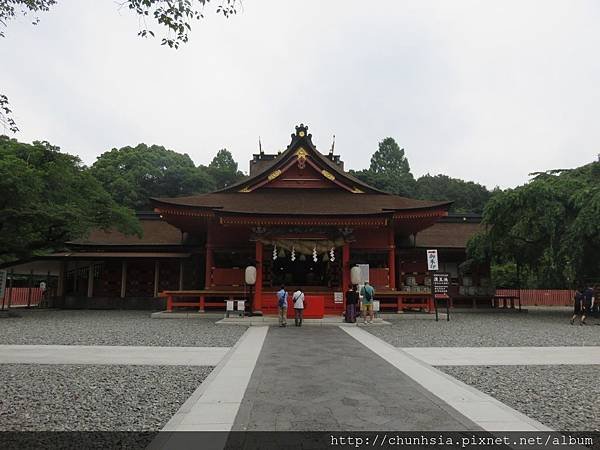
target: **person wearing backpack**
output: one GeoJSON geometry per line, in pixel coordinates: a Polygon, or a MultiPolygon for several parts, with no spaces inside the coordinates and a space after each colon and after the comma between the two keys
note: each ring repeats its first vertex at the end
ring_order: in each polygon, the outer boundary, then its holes
{"type": "Polygon", "coordinates": [[[287,327],[287,310],[288,306],[287,302],[288,294],[285,289],[285,285],[282,285],[280,290],[277,293],[278,306],[279,320],[279,327],[287,327]]]}
{"type": "Polygon", "coordinates": [[[304,309],[306,306],[305,297],[303,292],[301,288],[297,288],[299,289],[293,293],[292,300],[294,306],[295,316],[295,326],[302,326],[303,314],[304,309]]]}
{"type": "Polygon", "coordinates": [[[369,323],[373,323],[373,302],[375,290],[369,283],[367,280],[361,290],[363,309],[364,319],[364,323],[367,324],[367,316],[369,316],[369,323]]]}

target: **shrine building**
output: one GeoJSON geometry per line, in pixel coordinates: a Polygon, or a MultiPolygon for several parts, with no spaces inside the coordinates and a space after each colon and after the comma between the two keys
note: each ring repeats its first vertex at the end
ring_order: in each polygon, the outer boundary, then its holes
{"type": "Polygon", "coordinates": [[[356,265],[368,265],[369,283],[374,286],[383,312],[400,312],[409,308],[430,311],[432,307],[431,282],[426,263],[426,248],[439,249],[440,269],[451,274],[450,294],[457,300],[482,295],[477,284],[486,285],[487,270],[465,276],[458,269],[465,260],[466,241],[481,228],[478,218],[467,215],[455,216],[447,214],[451,202],[415,200],[383,192],[361,181],[345,171],[339,155],[319,153],[305,125],[299,125],[286,149],[278,154],[256,153],[250,163],[249,178],[215,192],[184,197],[151,199],[156,213],[141,215],[144,238],[125,236],[117,232],[94,231],[88,238],[68,243],[69,250],[12,266],[26,275],[30,266],[53,263],[52,274],[56,276],[55,306],[68,307],[164,307],[168,310],[191,308],[197,311],[223,310],[226,299],[247,299],[254,314],[277,314],[276,292],[283,284],[289,292],[302,287],[315,315],[339,315],[344,309],[342,295],[351,284],[351,268],[356,265]],[[245,283],[245,271],[248,266],[256,267],[256,281],[251,287],[245,283]]]}

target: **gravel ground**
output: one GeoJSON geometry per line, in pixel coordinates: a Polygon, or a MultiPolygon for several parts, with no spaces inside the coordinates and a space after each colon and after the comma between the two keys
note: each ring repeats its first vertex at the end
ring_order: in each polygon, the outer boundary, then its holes
{"type": "Polygon", "coordinates": [[[43,430],[64,431],[151,431],[160,430],[211,371],[213,367],[168,366],[46,365],[0,364],[0,431],[39,431],[43,430]]]}
{"type": "Polygon", "coordinates": [[[151,319],[149,311],[51,310],[19,310],[19,318],[0,319],[0,344],[21,345],[126,345],[149,346],[193,346],[232,347],[246,330],[245,326],[219,326],[214,323],[217,319],[151,319]]]}
{"type": "Polygon", "coordinates": [[[570,325],[571,310],[561,309],[532,309],[525,313],[503,313],[493,312],[471,313],[451,313],[450,321],[419,320],[385,319],[391,322],[392,326],[369,327],[363,328],[396,347],[481,347],[538,346],[600,346],[600,326],[594,326],[598,319],[588,319],[588,326],[570,325]]]}
{"type": "Polygon", "coordinates": [[[585,365],[573,366],[554,365],[549,366],[446,366],[437,368],[489,395],[500,401],[556,430],[565,431],[600,431],[600,392],[597,388],[597,381],[600,377],[600,366],[585,365]]]}

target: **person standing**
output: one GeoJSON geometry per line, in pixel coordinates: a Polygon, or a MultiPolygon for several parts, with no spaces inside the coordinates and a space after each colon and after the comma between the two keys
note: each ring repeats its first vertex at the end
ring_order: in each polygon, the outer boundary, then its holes
{"type": "Polygon", "coordinates": [[[278,306],[279,320],[279,327],[287,327],[287,311],[288,305],[287,301],[288,297],[288,294],[285,289],[285,285],[282,285],[280,290],[277,293],[278,306]]]}
{"type": "Polygon", "coordinates": [[[361,294],[363,298],[362,302],[363,304],[364,322],[366,325],[367,321],[367,316],[369,316],[369,323],[372,323],[373,319],[373,302],[375,290],[369,283],[370,282],[366,281],[361,291],[361,294]]]}
{"type": "Polygon", "coordinates": [[[301,288],[297,288],[299,289],[293,293],[292,300],[294,305],[295,319],[295,326],[302,326],[303,314],[304,309],[306,305],[304,293],[303,293],[301,288]]]}
{"type": "Polygon", "coordinates": [[[580,315],[582,324],[585,320],[585,312],[583,309],[584,297],[583,292],[582,294],[583,289],[577,289],[575,293],[574,300],[574,310],[573,315],[570,321],[571,325],[573,325],[577,317],[580,315]]]}
{"type": "Polygon", "coordinates": [[[582,294],[583,294],[582,316],[581,317],[580,325],[586,325],[586,314],[589,314],[591,311],[594,294],[594,289],[590,286],[585,289],[582,294]]]}
{"type": "Polygon", "coordinates": [[[356,308],[358,301],[359,294],[358,293],[353,285],[350,285],[348,290],[346,293],[346,309],[345,318],[346,322],[351,323],[356,323],[356,308]]]}

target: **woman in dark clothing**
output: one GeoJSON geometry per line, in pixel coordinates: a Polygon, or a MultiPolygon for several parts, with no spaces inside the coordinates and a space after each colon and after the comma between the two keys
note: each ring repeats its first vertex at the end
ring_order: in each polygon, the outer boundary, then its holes
{"type": "Polygon", "coordinates": [[[358,302],[358,293],[354,286],[350,285],[348,290],[346,293],[346,307],[345,318],[346,322],[352,323],[356,323],[356,306],[358,302]]]}
{"type": "Polygon", "coordinates": [[[585,303],[584,289],[578,289],[575,294],[574,301],[574,313],[570,321],[571,325],[573,325],[577,317],[581,314],[580,324],[583,325],[585,324],[586,312],[585,303]]]}

